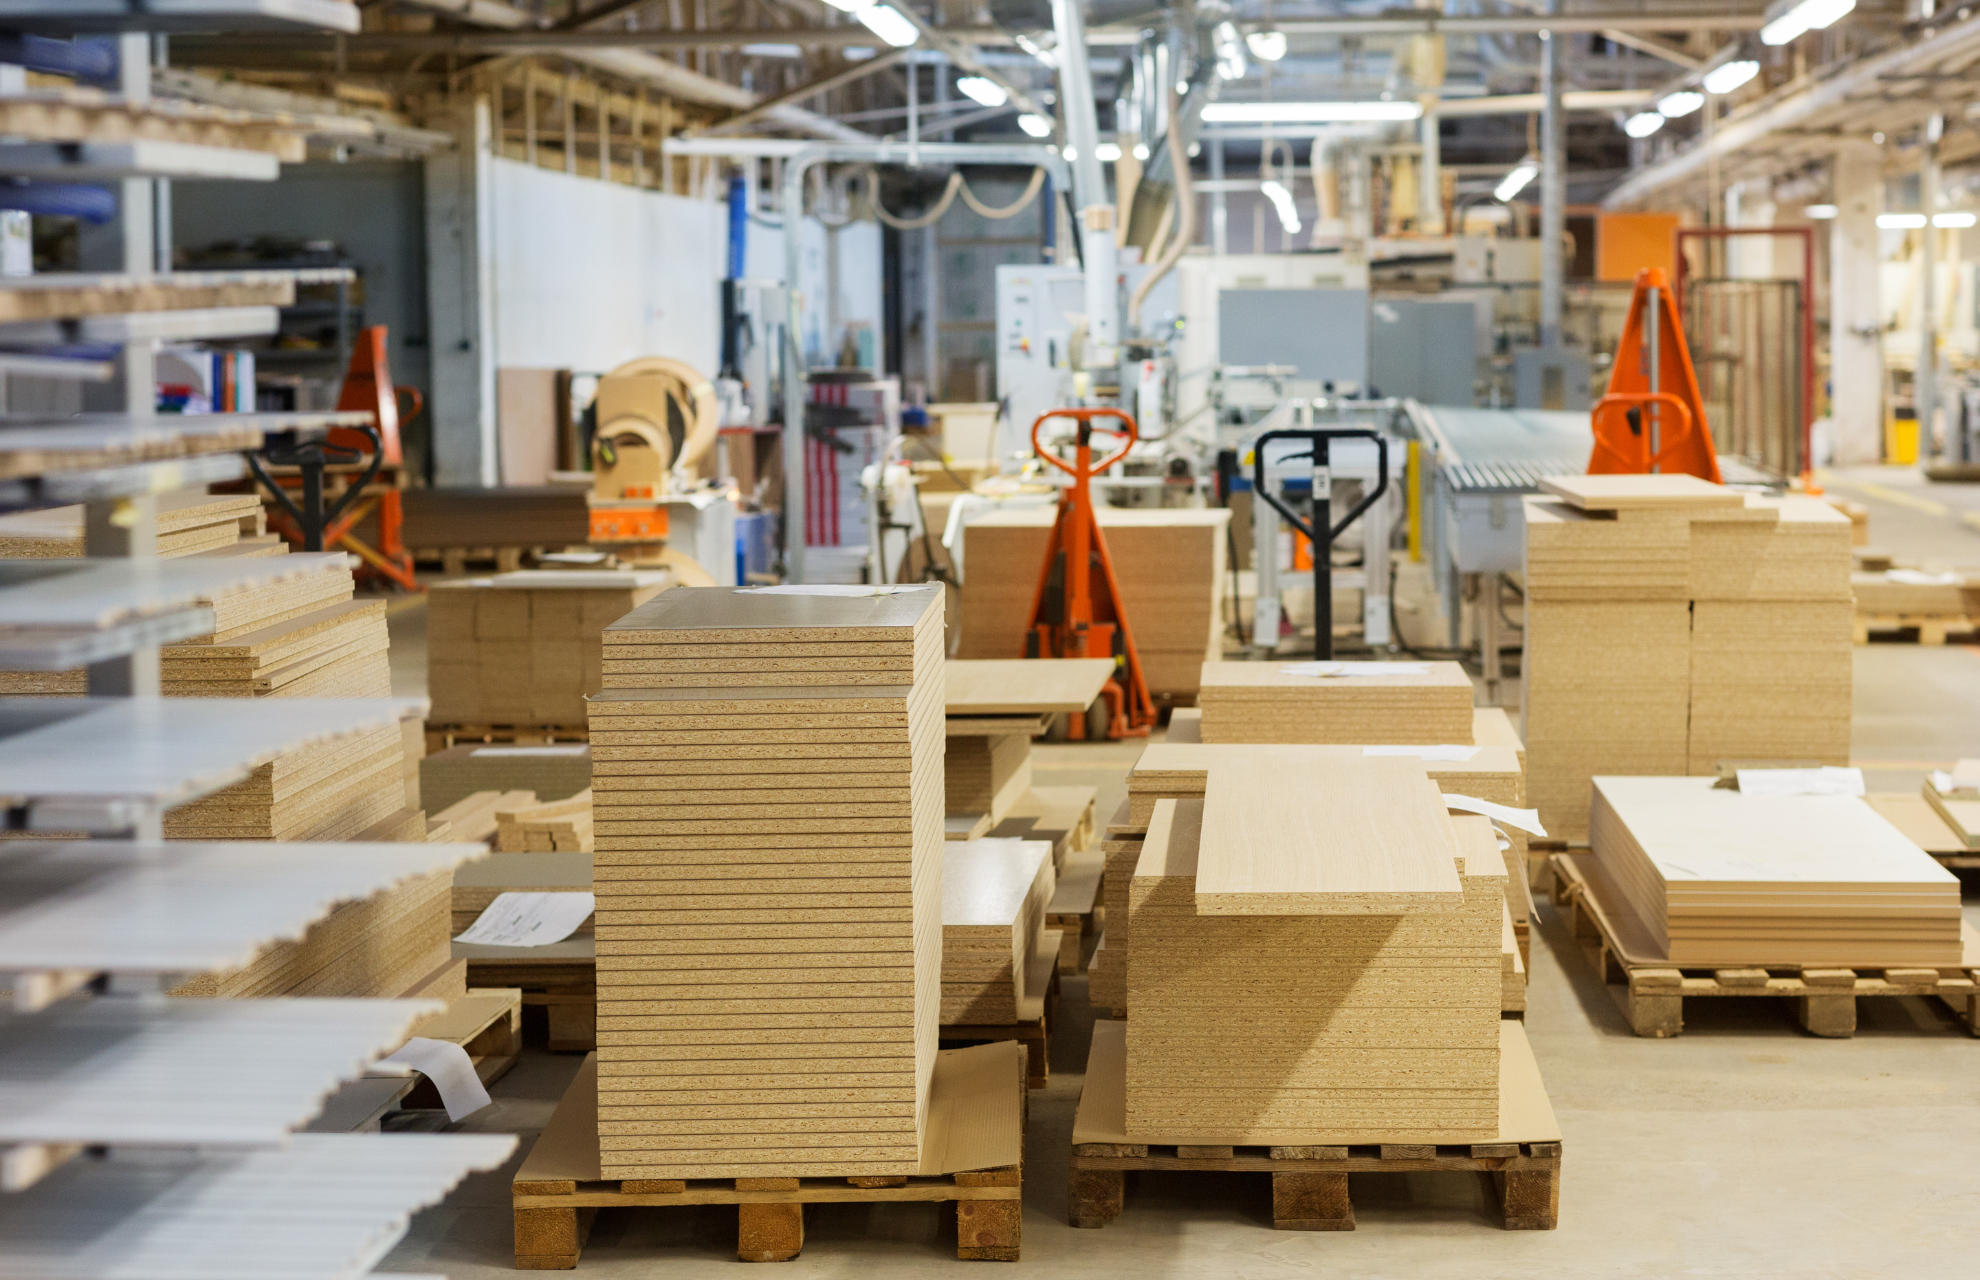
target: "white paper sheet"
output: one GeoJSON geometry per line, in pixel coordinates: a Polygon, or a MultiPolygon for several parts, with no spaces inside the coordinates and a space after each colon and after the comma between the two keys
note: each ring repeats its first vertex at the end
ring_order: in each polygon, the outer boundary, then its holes
{"type": "Polygon", "coordinates": [[[1963,580],[1962,576],[1955,572],[1930,573],[1913,569],[1892,569],[1885,572],[1887,580],[1897,584],[1923,586],[1939,586],[1960,585],[1963,580]]]}
{"type": "Polygon", "coordinates": [[[1446,793],[1443,797],[1447,809],[1482,815],[1518,828],[1533,835],[1544,838],[1548,835],[1541,823],[1537,809],[1520,809],[1472,797],[1446,793]]]}
{"type": "Polygon", "coordinates": [[[1830,796],[1864,796],[1866,787],[1861,769],[1844,767],[1821,767],[1809,769],[1741,769],[1736,771],[1740,794],[1748,796],[1773,797],[1817,795],[1830,796]]]}
{"type": "Polygon", "coordinates": [[[1294,676],[1344,678],[1425,675],[1429,674],[1429,663],[1389,662],[1314,661],[1281,666],[1280,673],[1294,676]]]}
{"type": "Polygon", "coordinates": [[[425,1076],[434,1084],[451,1121],[456,1122],[488,1105],[492,1100],[477,1075],[472,1060],[462,1046],[449,1041],[414,1037],[395,1053],[375,1064],[373,1069],[383,1074],[400,1074],[413,1070],[425,1076]]]}
{"type": "Polygon", "coordinates": [[[1467,762],[1475,758],[1481,748],[1451,744],[1421,746],[1395,745],[1370,745],[1362,747],[1364,757],[1379,756],[1413,757],[1425,761],[1467,762]]]}
{"type": "Polygon", "coordinates": [[[485,945],[522,947],[541,946],[561,941],[570,936],[595,909],[595,894],[581,891],[546,891],[542,892],[506,892],[499,894],[468,929],[453,941],[485,945]]]}
{"type": "Polygon", "coordinates": [[[502,746],[487,746],[474,748],[469,754],[474,758],[495,757],[499,758],[540,757],[574,758],[587,754],[590,750],[588,743],[567,745],[502,746]]]}

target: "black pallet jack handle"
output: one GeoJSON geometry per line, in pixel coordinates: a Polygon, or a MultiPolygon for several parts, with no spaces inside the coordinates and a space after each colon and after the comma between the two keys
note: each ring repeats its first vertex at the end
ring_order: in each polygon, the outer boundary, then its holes
{"type": "Polygon", "coordinates": [[[303,536],[305,552],[324,551],[324,533],[381,473],[383,460],[382,437],[374,424],[341,428],[363,432],[372,444],[370,464],[362,480],[351,486],[326,510],[323,483],[326,465],[356,462],[364,453],[356,447],[332,444],[325,439],[329,428],[268,432],[261,450],[244,454],[253,474],[297,524],[303,536]],[[303,499],[300,506],[263,464],[264,456],[270,464],[300,467],[303,499]]]}
{"type": "MultiPolygon", "coordinates": [[[[1314,577],[1315,659],[1328,660],[1333,657],[1333,645],[1331,545],[1340,534],[1383,496],[1388,485],[1388,451],[1386,438],[1370,429],[1282,429],[1265,432],[1253,441],[1254,489],[1269,505],[1311,541],[1314,577]],[[1346,439],[1368,439],[1376,444],[1378,456],[1377,483],[1337,524],[1332,522],[1330,443],[1346,439]],[[1280,463],[1311,457],[1313,515],[1310,522],[1277,498],[1266,484],[1266,444],[1283,438],[1311,442],[1312,450],[1278,459],[1280,463]]],[[[1387,567],[1370,564],[1363,569],[1369,574],[1387,567]]]]}

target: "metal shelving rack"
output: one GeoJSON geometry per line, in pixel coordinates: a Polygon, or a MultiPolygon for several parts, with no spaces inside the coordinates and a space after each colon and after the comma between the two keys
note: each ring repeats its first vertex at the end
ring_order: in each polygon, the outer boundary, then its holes
{"type": "MultiPolygon", "coordinates": [[[[164,812],[232,784],[279,753],[423,714],[423,700],[161,699],[158,645],[211,629],[209,599],[295,573],[287,558],[158,561],[156,495],[191,483],[238,478],[266,431],[327,431],[338,415],[155,416],[153,354],[160,338],[235,336],[274,328],[274,301],[239,303],[259,288],[291,288],[294,274],[162,272],[164,180],[181,175],[274,176],[260,158],[86,145],[66,152],[0,145],[0,172],[121,181],[127,260],[120,276],[0,281],[0,343],[18,347],[91,341],[123,344],[114,369],[123,411],[70,419],[0,421],[0,511],[83,504],[84,560],[0,561],[0,664],[12,669],[87,669],[90,697],[0,699],[0,821],[10,830],[97,838],[0,841],[0,1257],[0,1280],[92,1280],[153,1275],[340,1280],[369,1274],[404,1232],[412,1212],[443,1197],[467,1172],[497,1167],[514,1148],[511,1135],[297,1134],[334,1090],[396,1047],[437,1002],[413,1000],[208,1000],[166,996],[185,976],[246,964],[267,944],[296,938],[335,906],[481,855],[479,846],[163,842],[164,812]]],[[[126,99],[148,95],[152,30],[357,29],[355,6],[328,0],[0,0],[0,30],[121,32],[126,99]]],[[[0,357],[0,372],[105,374],[101,363],[31,353],[0,357]]]]}

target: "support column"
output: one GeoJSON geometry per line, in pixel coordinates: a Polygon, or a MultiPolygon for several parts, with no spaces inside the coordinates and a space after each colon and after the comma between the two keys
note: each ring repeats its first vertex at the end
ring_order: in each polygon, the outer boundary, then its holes
{"type": "MultiPolygon", "coordinates": [[[[1562,336],[1564,262],[1562,252],[1566,190],[1564,93],[1561,48],[1564,37],[1558,32],[1543,32],[1542,73],[1544,104],[1541,133],[1540,318],[1540,345],[1545,350],[1559,347],[1562,336]]],[[[1558,12],[1559,0],[1550,0],[1549,13],[1558,12]]]]}
{"type": "Polygon", "coordinates": [[[1920,165],[1920,206],[1927,223],[1919,233],[1918,348],[1914,373],[1914,400],[1918,434],[1918,459],[1921,464],[1934,457],[1935,422],[1938,406],[1938,306],[1936,292],[1938,235],[1930,220],[1937,212],[1940,178],[1938,151],[1944,117],[1934,114],[1927,123],[1920,165]]]}
{"type": "Polygon", "coordinates": [[[1829,226],[1829,370],[1834,462],[1839,465],[1874,463],[1881,458],[1884,384],[1877,216],[1885,210],[1881,149],[1868,142],[1848,142],[1836,149],[1831,168],[1832,195],[1839,213],[1829,226]]]}
{"type": "Polygon", "coordinates": [[[495,371],[492,172],[493,134],[489,102],[484,96],[456,108],[452,124],[456,147],[432,154],[425,162],[432,399],[429,409],[436,479],[441,485],[493,486],[500,482],[495,416],[495,371]]]}

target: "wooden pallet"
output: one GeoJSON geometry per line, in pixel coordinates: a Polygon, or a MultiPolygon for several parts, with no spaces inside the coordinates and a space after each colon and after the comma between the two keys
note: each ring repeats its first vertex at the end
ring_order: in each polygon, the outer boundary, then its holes
{"type": "Polygon", "coordinates": [[[1683,1032],[1683,1000],[1698,997],[1792,997],[1798,1021],[1810,1034],[1827,1038],[1851,1038],[1856,1031],[1858,997],[1919,996],[1942,999],[1970,1032],[1980,1036],[1980,970],[1969,968],[1845,968],[1796,965],[1713,969],[1679,966],[1636,958],[1622,945],[1617,921],[1598,899],[1585,875],[1574,865],[1575,855],[1556,855],[1550,862],[1552,903],[1565,910],[1572,935],[1639,1037],[1672,1038],[1683,1032]]]}
{"type": "MultiPolygon", "coordinates": [[[[761,1178],[670,1180],[604,1180],[598,1177],[596,1055],[588,1058],[511,1183],[516,1269],[575,1269],[599,1208],[665,1208],[715,1204],[738,1206],[738,1260],[749,1262],[786,1261],[797,1257],[804,1245],[804,1205],[814,1203],[956,1202],[959,1259],[1017,1261],[1021,1252],[1022,1163],[928,1176],[761,1178]]],[[[973,1119],[998,1133],[1005,1148],[1021,1153],[1025,1114],[1024,1089],[1018,1089],[1014,1106],[1005,1093],[998,1108],[977,1109],[973,1119]]],[[[935,1092],[940,1093],[944,1055],[938,1058],[935,1092]]],[[[1007,1066],[1015,1074],[1018,1056],[1012,1052],[1007,1066]]],[[[942,1146],[937,1134],[923,1144],[942,1146]]]]}
{"type": "MultiPolygon", "coordinates": [[[[577,936],[546,948],[466,947],[470,983],[519,989],[523,1006],[545,1008],[547,1024],[547,1048],[553,1052],[588,1052],[596,1048],[596,976],[592,936],[577,936]],[[528,955],[522,953],[551,951],[583,954],[528,955]]],[[[466,945],[456,943],[457,951],[466,945]]]]}
{"type": "Polygon", "coordinates": [[[1964,614],[1932,614],[1881,613],[1856,615],[1854,622],[1854,642],[1858,645],[1869,644],[1872,640],[1910,642],[1932,646],[1942,646],[1948,643],[1980,644],[1980,621],[1964,614]]]}
{"type": "Polygon", "coordinates": [[[513,744],[524,745],[567,743],[584,743],[589,741],[589,726],[582,724],[574,725],[505,723],[449,723],[428,721],[425,726],[427,754],[431,755],[463,743],[513,744]]]}
{"type": "Polygon", "coordinates": [[[502,547],[475,546],[444,548],[415,548],[410,552],[416,564],[439,564],[445,577],[461,577],[485,570],[500,573],[516,572],[522,568],[525,555],[533,557],[549,549],[542,547],[502,547]]]}
{"type": "Polygon", "coordinates": [[[1068,1216],[1072,1227],[1100,1228],[1124,1211],[1127,1173],[1144,1170],[1201,1173],[1270,1173],[1273,1227],[1278,1230],[1347,1231],[1356,1227],[1350,1194],[1350,1175],[1359,1173],[1467,1172],[1492,1175],[1507,1230],[1553,1230],[1558,1223],[1562,1149],[1559,1134],[1521,1028],[1515,1040],[1523,1055],[1504,1054],[1509,1069],[1502,1079],[1501,1138],[1524,1131],[1532,1140],[1451,1145],[1383,1144],[1360,1146],[1234,1146],[1080,1141],[1095,1134],[1123,1135],[1125,1112],[1125,1040],[1112,1023],[1096,1023],[1094,1044],[1073,1135],[1068,1216]],[[1505,1097],[1514,1091],[1523,1095],[1521,1103],[1508,1107],[1505,1097]]]}

